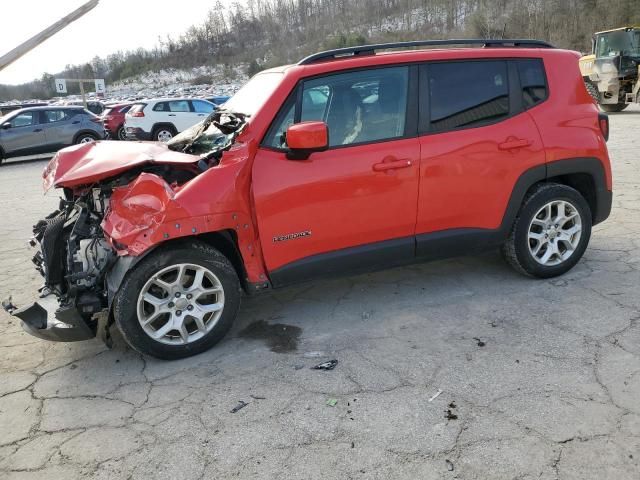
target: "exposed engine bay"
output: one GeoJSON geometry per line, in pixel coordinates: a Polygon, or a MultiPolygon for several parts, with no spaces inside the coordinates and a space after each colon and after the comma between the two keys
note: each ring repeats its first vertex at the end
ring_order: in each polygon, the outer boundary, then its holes
{"type": "MultiPolygon", "coordinates": [[[[110,211],[110,203],[114,190],[125,188],[145,174],[155,177],[169,189],[178,190],[188,182],[219,163],[225,150],[229,149],[245,123],[244,115],[216,112],[201,123],[177,136],[168,148],[181,152],[178,160],[170,162],[161,157],[168,151],[166,145],[161,148],[151,143],[144,152],[152,157],[146,161],[140,160],[140,156],[134,157],[135,163],[122,172],[119,163],[113,161],[105,166],[103,175],[112,175],[105,178],[95,177],[92,183],[75,185],[52,183],[58,187],[62,187],[64,194],[58,209],[34,225],[31,246],[37,249],[32,261],[44,279],[44,284],[40,290],[41,296],[51,304],[54,297],[53,308],[46,309],[39,302],[22,309],[13,308],[10,313],[22,319],[25,327],[33,335],[50,340],[67,341],[83,340],[96,336],[99,322],[105,317],[98,314],[109,309],[119,283],[108,280],[111,270],[116,269],[121,276],[134,262],[119,255],[117,246],[103,231],[104,222],[110,211]],[[223,115],[227,121],[219,123],[223,115]]],[[[81,166],[87,155],[65,165],[65,160],[74,152],[62,150],[50,163],[43,174],[47,185],[48,178],[73,173],[73,167],[81,166]]],[[[103,162],[100,144],[80,146],[94,155],[87,162],[103,162]]]]}

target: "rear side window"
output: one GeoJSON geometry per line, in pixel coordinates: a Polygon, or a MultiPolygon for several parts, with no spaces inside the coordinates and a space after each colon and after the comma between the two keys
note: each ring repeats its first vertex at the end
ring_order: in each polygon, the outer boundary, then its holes
{"type": "Polygon", "coordinates": [[[133,106],[129,105],[125,105],[127,106],[124,106],[119,109],[119,113],[124,114],[128,112],[131,108],[133,106]]]}
{"type": "Polygon", "coordinates": [[[431,131],[439,132],[482,125],[496,122],[509,117],[509,95],[508,72],[506,61],[470,61],[466,62],[457,62],[435,63],[429,65],[430,109],[431,131]]]}
{"type": "Polygon", "coordinates": [[[542,60],[538,59],[523,59],[516,61],[518,69],[522,91],[523,100],[523,104],[526,109],[530,108],[540,103],[547,99],[548,93],[544,68],[542,60]]]}
{"type": "Polygon", "coordinates": [[[153,111],[165,112],[169,111],[169,109],[168,102],[159,102],[153,107],[153,111]]]}
{"type": "Polygon", "coordinates": [[[174,112],[190,112],[190,108],[189,103],[188,101],[171,101],[169,102],[168,103],[169,107],[169,111],[174,112]]]}
{"type": "Polygon", "coordinates": [[[47,110],[43,112],[43,123],[50,123],[59,122],[68,119],[68,114],[63,110],[47,110]]]}

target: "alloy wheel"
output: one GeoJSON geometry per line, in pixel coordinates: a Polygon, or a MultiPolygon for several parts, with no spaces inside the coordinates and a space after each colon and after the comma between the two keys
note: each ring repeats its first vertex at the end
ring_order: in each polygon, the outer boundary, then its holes
{"type": "Polygon", "coordinates": [[[216,275],[206,268],[195,264],[177,264],[162,269],[146,282],[138,296],[137,307],[138,320],[144,332],[154,340],[164,344],[181,345],[192,343],[202,338],[213,329],[223,312],[225,300],[222,284],[216,275]]]}
{"type": "Polygon", "coordinates": [[[554,200],[544,205],[534,216],[529,226],[528,233],[528,243],[529,251],[535,261],[544,266],[557,266],[569,259],[577,249],[582,235],[582,220],[579,212],[573,204],[565,200],[554,200]]]}

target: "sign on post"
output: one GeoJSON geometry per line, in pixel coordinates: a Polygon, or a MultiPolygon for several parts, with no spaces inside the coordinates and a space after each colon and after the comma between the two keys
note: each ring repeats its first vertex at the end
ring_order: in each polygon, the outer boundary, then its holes
{"type": "Polygon", "coordinates": [[[104,79],[95,79],[95,90],[96,94],[104,94],[105,92],[105,83],[104,79]]]}
{"type": "Polygon", "coordinates": [[[55,91],[60,94],[67,93],[66,79],[55,79],[55,91]]]}

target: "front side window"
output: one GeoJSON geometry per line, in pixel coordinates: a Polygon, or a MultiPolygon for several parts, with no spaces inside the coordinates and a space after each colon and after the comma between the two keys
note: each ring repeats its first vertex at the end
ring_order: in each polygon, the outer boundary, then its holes
{"type": "Polygon", "coordinates": [[[544,69],[542,61],[538,59],[524,59],[516,61],[518,69],[522,91],[523,101],[525,108],[530,108],[546,100],[548,94],[544,69]]]}
{"type": "Polygon", "coordinates": [[[15,116],[10,122],[11,128],[30,126],[35,124],[35,112],[24,112],[15,116]]]}
{"type": "Polygon", "coordinates": [[[193,103],[192,104],[196,113],[211,113],[214,109],[214,105],[208,103],[203,101],[195,100],[191,102],[193,103]]]}
{"type": "Polygon", "coordinates": [[[322,121],[327,124],[329,133],[329,147],[335,147],[387,140],[404,136],[406,119],[408,83],[408,67],[399,67],[383,68],[330,75],[305,81],[302,86],[302,91],[297,109],[292,105],[286,106],[286,111],[282,112],[264,141],[266,145],[277,148],[286,148],[285,131],[291,124],[306,121],[322,121]],[[294,119],[297,110],[299,119],[294,119]]]}
{"type": "Polygon", "coordinates": [[[437,132],[469,127],[479,126],[499,121],[509,116],[509,92],[507,63],[503,61],[468,61],[460,62],[434,63],[429,65],[430,111],[431,130],[437,132]]]}

